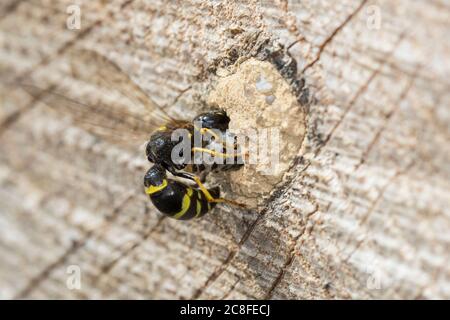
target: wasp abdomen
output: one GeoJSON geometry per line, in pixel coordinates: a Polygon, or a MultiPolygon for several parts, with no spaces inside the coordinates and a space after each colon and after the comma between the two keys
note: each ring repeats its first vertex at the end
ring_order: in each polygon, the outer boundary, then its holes
{"type": "MultiPolygon", "coordinates": [[[[182,220],[188,220],[193,218],[197,218],[202,216],[212,209],[217,204],[208,201],[202,191],[188,186],[176,181],[169,180],[165,188],[150,195],[150,199],[158,210],[164,214],[172,218],[182,220]]],[[[217,187],[208,190],[213,197],[218,197],[220,193],[219,188],[217,187]]]]}
{"type": "MultiPolygon", "coordinates": [[[[152,202],[159,211],[164,214],[175,219],[186,220],[203,216],[214,207],[216,203],[208,201],[202,190],[191,187],[175,180],[167,179],[164,168],[158,165],[154,165],[147,173],[144,179],[145,190],[152,202]]],[[[220,189],[216,187],[208,190],[208,191],[213,198],[218,198],[220,195],[220,189]]]]}

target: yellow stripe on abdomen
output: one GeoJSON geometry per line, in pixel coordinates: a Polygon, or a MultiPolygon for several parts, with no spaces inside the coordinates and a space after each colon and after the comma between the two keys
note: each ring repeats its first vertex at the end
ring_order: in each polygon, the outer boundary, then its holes
{"type": "Polygon", "coordinates": [[[150,185],[149,187],[145,189],[145,193],[149,195],[151,195],[157,192],[162,190],[167,187],[168,183],[166,179],[164,179],[161,185],[157,186],[150,185]]]}
{"type": "Polygon", "coordinates": [[[189,189],[188,187],[187,192],[184,196],[182,202],[182,207],[180,211],[176,214],[172,217],[179,220],[188,210],[191,204],[191,197],[193,193],[193,191],[190,187],[189,189]]]}
{"type": "Polygon", "coordinates": [[[201,213],[202,206],[199,200],[197,200],[196,203],[196,214],[195,218],[197,218],[201,213]]]}

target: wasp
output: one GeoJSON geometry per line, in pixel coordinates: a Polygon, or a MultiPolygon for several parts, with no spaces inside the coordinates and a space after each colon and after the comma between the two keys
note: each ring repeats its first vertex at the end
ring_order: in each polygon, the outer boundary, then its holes
{"type": "Polygon", "coordinates": [[[240,169],[243,163],[235,143],[231,152],[227,151],[224,141],[229,136],[228,129],[230,120],[224,110],[213,110],[198,115],[192,121],[178,120],[171,117],[122,71],[118,65],[97,52],[84,49],[75,49],[68,53],[72,78],[102,89],[118,92],[133,103],[132,108],[124,108],[111,103],[103,105],[100,100],[94,105],[70,98],[70,93],[61,93],[53,88],[62,86],[53,85],[51,90],[43,90],[33,85],[18,84],[35,99],[45,103],[57,112],[64,109],[69,111],[80,125],[97,135],[119,142],[126,142],[125,146],[129,146],[131,136],[140,140],[152,132],[145,149],[147,158],[153,165],[144,175],[144,190],[156,208],[165,215],[176,219],[185,220],[202,216],[214,208],[217,203],[226,203],[242,207],[244,206],[231,200],[220,197],[220,187],[208,188],[203,184],[208,172],[240,169]],[[188,151],[192,157],[204,153],[226,158],[233,157],[232,163],[190,163],[186,161],[176,162],[172,159],[172,152],[179,142],[172,139],[172,133],[178,129],[185,129],[193,140],[198,133],[203,138],[200,146],[196,146],[192,139],[193,147],[188,151]],[[217,143],[224,147],[224,152],[213,151],[217,143]],[[192,182],[192,185],[176,179],[181,178],[192,182]],[[174,178],[168,177],[168,171],[174,178]],[[161,122],[166,123],[161,127],[161,122]]]}
{"type": "Polygon", "coordinates": [[[208,173],[212,171],[222,171],[239,169],[243,165],[241,156],[238,152],[236,144],[233,144],[233,152],[228,153],[224,141],[227,137],[230,119],[223,110],[216,110],[203,113],[194,118],[192,123],[183,121],[173,121],[161,127],[152,134],[146,148],[146,154],[149,161],[155,163],[147,172],[144,178],[145,191],[149,196],[152,202],[159,211],[172,218],[185,220],[200,217],[207,213],[218,203],[223,202],[239,206],[243,206],[231,200],[220,198],[220,187],[208,189],[203,185],[202,180],[197,175],[187,172],[188,163],[184,162],[175,163],[173,159],[173,150],[179,141],[173,139],[173,131],[182,128],[186,130],[190,138],[190,145],[194,145],[189,151],[194,158],[196,153],[207,153],[224,158],[232,157],[233,161],[225,163],[199,164],[190,166],[188,170],[197,173],[208,173]],[[175,180],[167,178],[166,170],[175,176],[195,181],[197,187],[193,187],[175,180]],[[195,135],[208,136],[204,140],[201,147],[195,147],[194,137],[195,135]],[[226,149],[220,153],[211,148],[213,143],[219,143],[226,149]]]}

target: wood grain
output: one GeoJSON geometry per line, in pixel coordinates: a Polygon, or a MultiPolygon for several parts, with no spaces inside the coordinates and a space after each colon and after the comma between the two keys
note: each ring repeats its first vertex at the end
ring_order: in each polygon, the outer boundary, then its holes
{"type": "Polygon", "coordinates": [[[82,16],[81,30],[66,29],[66,8],[72,1],[8,1],[0,6],[0,75],[3,82],[24,82],[60,90],[74,99],[96,105],[120,104],[126,111],[134,106],[123,94],[88,79],[76,79],[70,68],[71,50],[90,49],[113,61],[150,97],[171,116],[190,118],[206,107],[206,97],[215,80],[215,66],[227,63],[233,48],[242,56],[252,56],[255,46],[268,38],[284,44],[298,63],[299,77],[304,77],[313,100],[308,107],[307,144],[261,210],[251,213],[225,207],[199,221],[183,222],[160,218],[142,191],[142,177],[147,167],[141,141],[131,140],[132,129],[123,118],[115,119],[121,139],[108,139],[80,124],[74,112],[49,107],[41,97],[32,97],[19,87],[1,85],[0,132],[0,298],[158,298],[253,299],[450,298],[450,202],[450,155],[449,151],[450,123],[450,71],[448,35],[450,6],[444,1],[313,1],[174,1],[80,1],[82,16]],[[68,265],[81,267],[81,290],[71,290],[66,287],[68,265]],[[371,26],[374,11],[380,14],[380,27],[371,26]]]}

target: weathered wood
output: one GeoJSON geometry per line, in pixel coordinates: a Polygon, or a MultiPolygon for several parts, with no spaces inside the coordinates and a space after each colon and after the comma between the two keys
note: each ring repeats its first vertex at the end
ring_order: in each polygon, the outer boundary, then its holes
{"type": "Polygon", "coordinates": [[[256,46],[267,39],[284,44],[298,63],[299,77],[304,77],[312,100],[307,109],[307,139],[293,164],[262,209],[248,213],[223,207],[199,221],[181,222],[160,218],[142,192],[142,177],[148,165],[144,157],[141,140],[131,139],[133,128],[124,127],[121,119],[107,123],[117,129],[117,139],[110,139],[83,125],[71,110],[51,108],[19,87],[1,86],[0,131],[0,298],[364,298],[450,298],[450,202],[449,130],[450,72],[448,37],[450,7],[445,1],[264,1],[239,2],[193,1],[82,1],[81,6],[81,30],[68,30],[66,9],[73,1],[7,1],[0,6],[0,73],[3,83],[14,81],[60,90],[74,99],[98,106],[120,104],[131,110],[132,104],[128,98],[93,81],[80,81],[69,67],[72,50],[86,48],[106,56],[124,70],[147,94],[173,116],[191,117],[204,107],[215,81],[214,70],[230,62],[230,49],[247,58],[253,55],[256,46]],[[81,269],[81,290],[70,290],[66,285],[69,267],[75,265],[81,269]]]}

